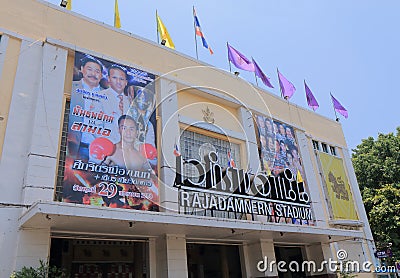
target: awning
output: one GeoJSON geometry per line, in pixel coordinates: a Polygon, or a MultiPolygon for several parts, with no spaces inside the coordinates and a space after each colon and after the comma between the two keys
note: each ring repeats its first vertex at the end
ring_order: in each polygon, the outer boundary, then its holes
{"type": "Polygon", "coordinates": [[[20,229],[47,229],[53,233],[74,234],[107,235],[122,238],[130,238],[139,237],[144,238],[161,236],[167,234],[177,234],[184,235],[188,239],[197,239],[224,242],[243,242],[264,239],[271,239],[278,243],[293,244],[302,244],[325,243],[365,238],[362,231],[330,228],[324,228],[313,226],[278,223],[262,223],[258,221],[252,221],[206,217],[173,213],[133,210],[93,206],[58,202],[39,202],[32,205],[19,219],[20,229]]]}

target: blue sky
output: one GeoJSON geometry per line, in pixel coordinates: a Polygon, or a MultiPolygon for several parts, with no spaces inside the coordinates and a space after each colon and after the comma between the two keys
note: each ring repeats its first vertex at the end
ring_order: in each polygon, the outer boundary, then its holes
{"type": "MultiPolygon", "coordinates": [[[[276,71],[277,67],[296,87],[297,91],[290,101],[302,107],[307,107],[303,82],[304,78],[321,106],[315,113],[334,119],[335,117],[329,93],[333,94],[349,112],[349,119],[339,116],[350,151],[364,139],[370,136],[376,137],[379,133],[395,132],[396,127],[400,125],[400,92],[396,85],[400,74],[399,66],[400,58],[400,35],[398,29],[400,25],[400,1],[396,0],[377,1],[367,0],[337,0],[333,1],[315,0],[290,1],[286,0],[232,1],[224,0],[215,1],[207,0],[198,1],[176,0],[157,1],[153,0],[144,1],[118,0],[121,22],[121,29],[153,41],[157,40],[155,14],[156,8],[175,44],[177,51],[195,58],[192,8],[194,4],[204,35],[215,54],[211,56],[198,40],[199,60],[219,68],[229,70],[227,58],[226,41],[250,58],[252,55],[276,88],[268,91],[279,96],[279,89],[276,71]]],[[[112,26],[114,14],[114,0],[98,0],[94,1],[72,0],[72,11],[112,26]]],[[[239,70],[240,76],[251,83],[255,83],[253,74],[239,70]]],[[[59,6],[60,0],[48,0],[59,6]]],[[[260,81],[260,87],[267,89],[260,81]]]]}

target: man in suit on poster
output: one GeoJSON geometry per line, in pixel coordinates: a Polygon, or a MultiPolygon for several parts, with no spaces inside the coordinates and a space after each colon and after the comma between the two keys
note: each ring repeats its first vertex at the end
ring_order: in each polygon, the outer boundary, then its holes
{"type": "Polygon", "coordinates": [[[103,124],[98,120],[85,118],[77,113],[73,113],[74,109],[80,109],[92,112],[101,112],[101,103],[103,98],[100,92],[101,90],[100,81],[102,77],[102,73],[103,65],[99,60],[89,55],[87,55],[81,59],[80,72],[82,76],[81,80],[72,82],[71,98],[70,102],[71,112],[69,116],[68,134],[68,150],[69,154],[76,157],[77,156],[83,159],[89,159],[89,152],[88,148],[91,142],[95,138],[94,134],[86,133],[76,129],[77,123],[79,123],[96,126],[100,126],[103,124]]]}
{"type": "Polygon", "coordinates": [[[124,93],[125,87],[128,85],[126,69],[120,65],[114,64],[108,68],[108,80],[109,88],[102,91],[103,94],[108,98],[102,102],[102,107],[105,114],[109,115],[114,117],[114,121],[110,124],[106,123],[106,128],[111,129],[111,133],[109,138],[114,144],[120,141],[121,137],[119,131],[118,120],[121,116],[126,114],[131,104],[129,99],[124,93]]]}

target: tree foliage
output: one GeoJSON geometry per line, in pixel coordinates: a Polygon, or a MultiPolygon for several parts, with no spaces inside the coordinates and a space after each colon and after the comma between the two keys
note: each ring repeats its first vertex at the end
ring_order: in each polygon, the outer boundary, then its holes
{"type": "Polygon", "coordinates": [[[356,147],[353,151],[352,159],[357,179],[361,189],[368,188],[374,188],[376,189],[388,184],[400,183],[400,127],[398,127],[396,136],[392,133],[386,134],[379,134],[376,140],[371,137],[362,140],[362,143],[356,147]]]}
{"type": "Polygon", "coordinates": [[[383,248],[392,243],[392,250],[395,258],[400,259],[400,127],[398,127],[396,136],[392,133],[386,134],[379,134],[376,140],[371,137],[362,140],[362,143],[356,147],[353,151],[352,159],[355,171],[362,195],[371,228],[378,247],[383,248]]]}
{"type": "Polygon", "coordinates": [[[51,266],[41,260],[40,259],[40,264],[41,265],[36,268],[30,267],[24,267],[20,270],[16,272],[12,273],[11,277],[9,278],[64,278],[68,277],[68,276],[64,270],[60,269],[55,266],[51,266]]]}

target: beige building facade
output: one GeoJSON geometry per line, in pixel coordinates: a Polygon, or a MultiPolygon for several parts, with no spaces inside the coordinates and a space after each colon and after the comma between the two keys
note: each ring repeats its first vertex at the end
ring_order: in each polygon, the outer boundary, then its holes
{"type": "MultiPolygon", "coordinates": [[[[0,277],[6,277],[25,266],[38,266],[40,259],[66,269],[72,277],[277,277],[334,276],[337,272],[323,263],[324,261],[357,262],[361,269],[366,261],[376,266],[373,240],[343,132],[340,123],[293,104],[234,75],[152,42],[42,1],[0,1],[0,172],[2,193],[0,197],[0,277]],[[131,98],[130,107],[120,108],[117,88],[112,90],[116,97],[104,91],[113,87],[119,72],[123,90],[120,98],[131,98]],[[289,270],[305,261],[316,263],[316,269],[289,270]],[[96,84],[84,83],[85,78],[96,84]]],[[[358,276],[374,276],[361,270],[358,276]]]]}

